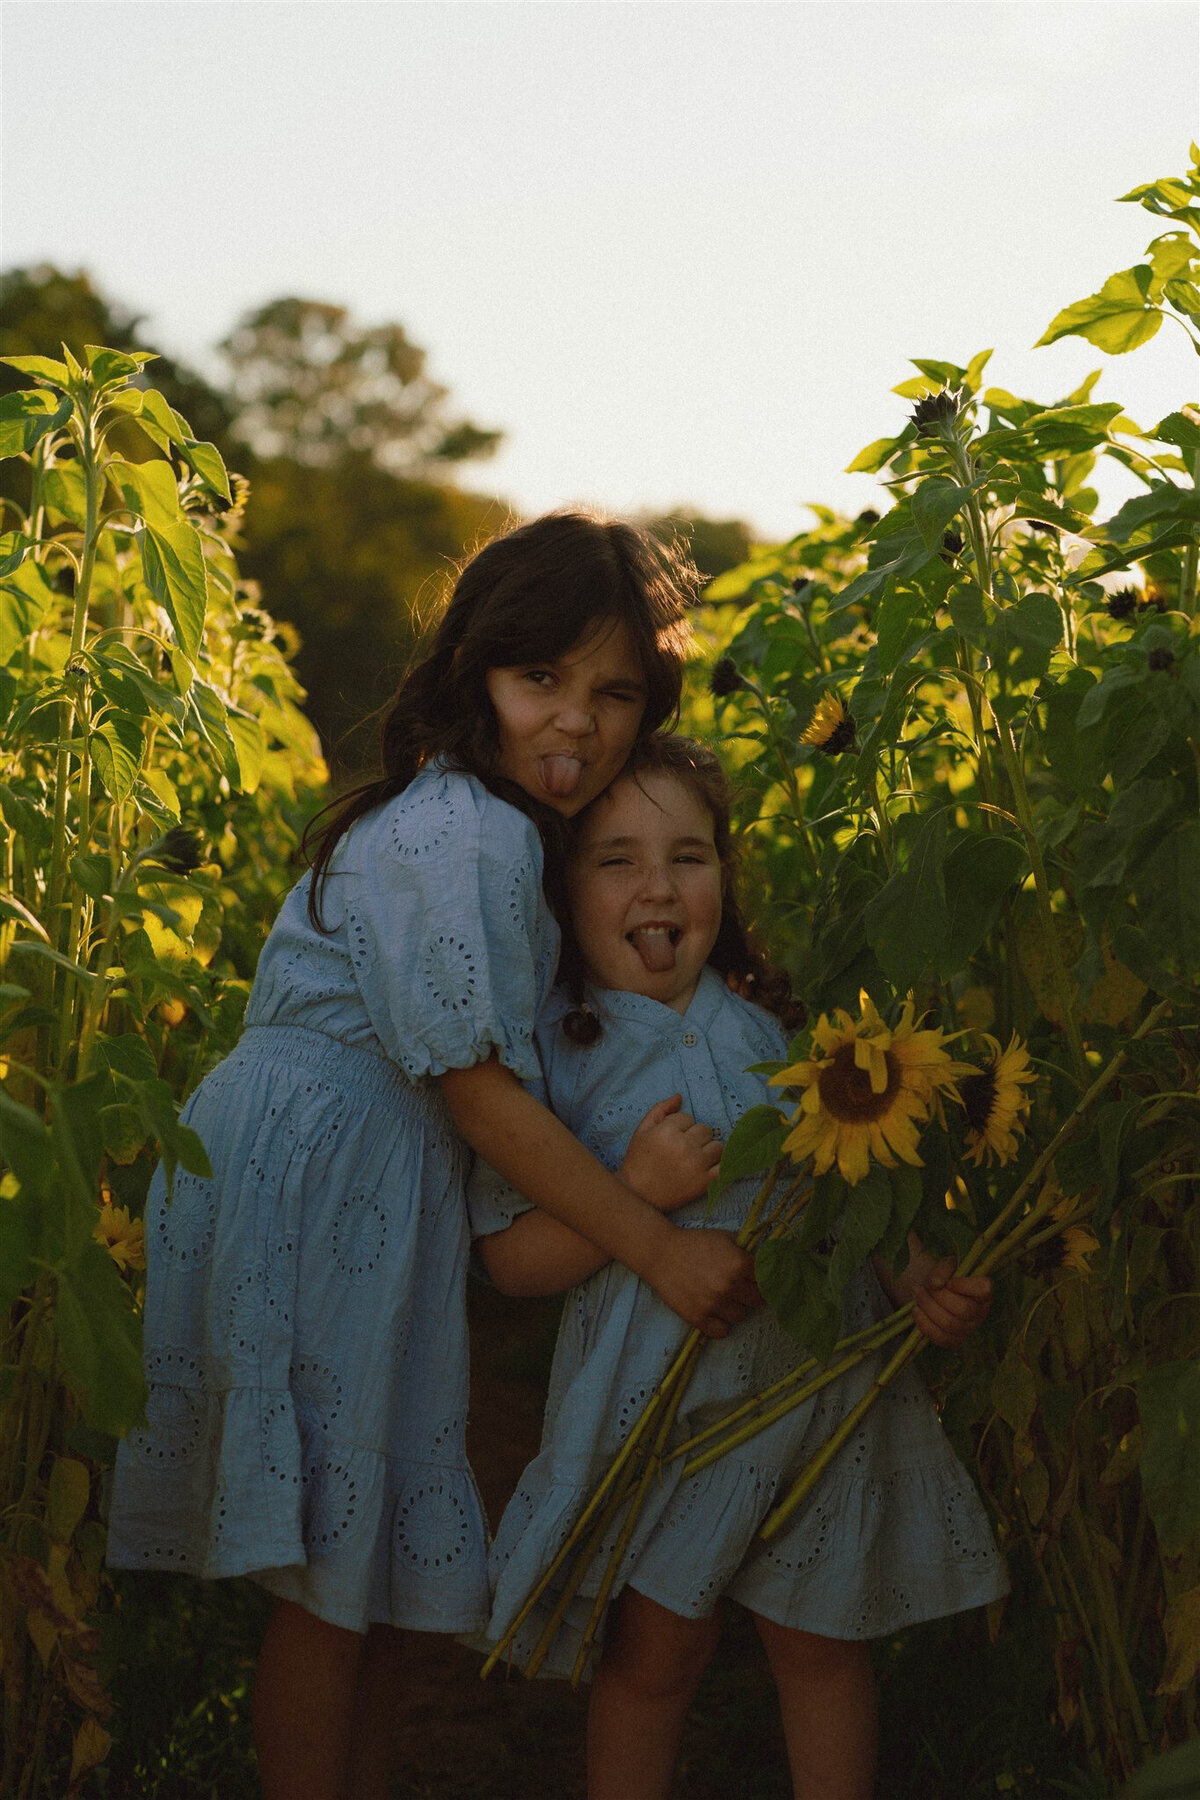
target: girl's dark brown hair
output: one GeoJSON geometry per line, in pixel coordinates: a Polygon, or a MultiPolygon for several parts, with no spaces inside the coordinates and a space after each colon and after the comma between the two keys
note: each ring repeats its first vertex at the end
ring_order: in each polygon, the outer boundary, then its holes
{"type": "Polygon", "coordinates": [[[426,652],[409,671],[385,713],[382,724],[379,774],[340,797],[310,823],[303,842],[313,867],[308,916],[320,930],[322,890],[337,842],[357,819],[404,790],[427,760],[440,755],[452,767],[472,774],[533,818],[551,850],[561,839],[561,817],[494,772],[498,743],[497,722],[485,682],[489,670],[557,659],[607,622],[625,624],[637,648],[648,690],[640,734],[644,736],[677,715],[689,634],[685,611],[696,597],[701,579],[685,555],[628,523],[576,510],[548,514],[491,541],[463,567],[426,652]]]}
{"type": "MultiPolygon", "coordinates": [[[[731,826],[732,794],[730,782],[716,755],[701,743],[678,734],[659,731],[638,742],[617,780],[660,774],[679,780],[709,813],[722,876],[722,910],[719,930],[707,962],[738,989],[776,1015],[788,1032],[799,1029],[808,1014],[804,1003],[792,993],[790,979],[784,969],[770,963],[745,924],[737,894],[738,859],[731,826]]],[[[585,979],[584,960],[568,918],[564,922],[559,981],[577,1004],[563,1019],[562,1029],[569,1040],[580,1045],[595,1042],[602,1028],[597,1014],[583,1002],[585,979]]],[[[605,795],[601,794],[590,806],[604,805],[605,795]]]]}

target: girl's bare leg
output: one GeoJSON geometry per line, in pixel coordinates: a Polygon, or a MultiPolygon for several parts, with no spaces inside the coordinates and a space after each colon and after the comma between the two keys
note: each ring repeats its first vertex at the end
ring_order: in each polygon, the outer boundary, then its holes
{"type": "Polygon", "coordinates": [[[717,1616],[701,1620],[685,1619],[628,1587],[610,1609],[603,1652],[593,1682],[588,1723],[588,1800],[667,1800],[685,1717],[700,1679],[720,1636],[717,1616]]]}
{"type": "Polygon", "coordinates": [[[392,1769],[398,1694],[403,1677],[404,1633],[385,1625],[371,1625],[368,1630],[360,1668],[351,1723],[346,1800],[388,1800],[392,1769]]]}
{"type": "Polygon", "coordinates": [[[783,1627],[754,1614],[779,1695],[795,1800],[873,1800],[877,1743],[876,1689],[867,1643],[837,1640],[783,1627]]]}
{"type": "Polygon", "coordinates": [[[264,1800],[346,1800],[346,1779],[355,1699],[365,1642],[363,1634],[332,1625],[292,1602],[279,1600],[271,1616],[257,1663],[253,1700],[254,1737],[264,1800]]]}

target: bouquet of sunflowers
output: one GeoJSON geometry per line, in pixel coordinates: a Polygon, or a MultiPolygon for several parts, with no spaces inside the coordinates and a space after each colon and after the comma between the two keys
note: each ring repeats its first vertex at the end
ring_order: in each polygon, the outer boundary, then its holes
{"type": "MultiPolygon", "coordinates": [[[[683,1459],[685,1479],[737,1448],[885,1346],[892,1352],[875,1380],[765,1518],[758,1535],[769,1540],[785,1525],[881,1395],[928,1341],[912,1322],[911,1304],[852,1336],[839,1337],[844,1289],[857,1268],[873,1253],[902,1269],[911,1233],[930,1245],[955,1249],[960,1273],[990,1274],[1041,1242],[1065,1237],[1076,1256],[1097,1242],[1086,1229],[1087,1199],[1064,1202],[1049,1169],[1123,1066],[1125,1051],[1116,1053],[981,1231],[970,1222],[970,1189],[952,1170],[964,1160],[1011,1165],[1026,1127],[1033,1071],[1027,1050],[1014,1036],[1006,1048],[984,1033],[984,1061],[957,1060],[946,1046],[963,1035],[917,1024],[911,998],[890,1028],[864,990],[857,1021],[841,1008],[792,1041],[797,1061],[762,1069],[796,1100],[790,1113],[766,1105],[749,1109],[729,1136],[714,1189],[766,1170],[737,1242],[754,1253],[759,1286],[782,1325],[807,1352],[786,1375],[683,1441],[671,1441],[675,1418],[707,1339],[696,1329],[689,1334],[560,1548],[483,1667],[484,1676],[502,1659],[543,1595],[566,1568],[561,1592],[524,1672],[535,1676],[569,1606],[603,1545],[612,1545],[572,1677],[582,1678],[620,1565],[647,1495],[667,1464],[683,1459]]],[[[1164,1001],[1132,1036],[1146,1037],[1168,1008],[1164,1001]]]]}

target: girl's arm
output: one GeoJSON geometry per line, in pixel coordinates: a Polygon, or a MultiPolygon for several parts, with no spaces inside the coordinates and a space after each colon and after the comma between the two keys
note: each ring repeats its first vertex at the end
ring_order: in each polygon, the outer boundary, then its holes
{"type": "MultiPolygon", "coordinates": [[[[720,1161],[721,1145],[710,1129],[682,1111],[682,1095],[676,1094],[652,1107],[634,1130],[619,1172],[620,1179],[662,1213],[703,1195],[720,1161]]],[[[506,1229],[481,1237],[475,1245],[491,1280],[502,1293],[522,1297],[556,1294],[588,1278],[611,1259],[588,1239],[536,1207],[518,1217],[506,1229]]]]}
{"type": "Polygon", "coordinates": [[[955,1276],[956,1259],[952,1256],[938,1260],[923,1247],[915,1233],[908,1233],[909,1261],[903,1273],[897,1277],[877,1256],[871,1260],[884,1291],[897,1307],[913,1302],[915,1325],[933,1342],[945,1348],[958,1348],[985,1322],[991,1307],[993,1282],[985,1276],[955,1276]]]}
{"type": "Polygon", "coordinates": [[[465,1069],[449,1070],[438,1079],[456,1126],[469,1145],[519,1191],[562,1224],[588,1238],[607,1257],[615,1257],[648,1283],[672,1310],[710,1336],[721,1337],[760,1301],[750,1257],[725,1233],[707,1230],[680,1230],[599,1163],[550,1111],[525,1090],[517,1078],[493,1057],[465,1069]]]}

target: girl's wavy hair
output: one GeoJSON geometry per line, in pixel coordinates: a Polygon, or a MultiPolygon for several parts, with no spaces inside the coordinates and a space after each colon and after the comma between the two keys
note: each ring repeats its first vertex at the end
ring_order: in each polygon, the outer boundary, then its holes
{"type": "MultiPolygon", "coordinates": [[[[681,782],[710,815],[722,877],[722,909],[719,930],[707,962],[737,989],[774,1014],[789,1032],[799,1029],[808,1015],[805,1005],[793,992],[787,971],[769,962],[744,920],[737,892],[739,858],[731,830],[732,786],[716,755],[704,745],[683,735],[659,731],[637,743],[616,781],[663,774],[681,782]]],[[[562,1030],[571,1042],[584,1045],[597,1041],[602,1025],[597,1013],[583,1001],[586,977],[584,959],[568,916],[563,922],[563,943],[558,978],[576,1005],[563,1018],[562,1030]]],[[[592,807],[603,805],[611,786],[574,823],[575,832],[592,807]]]]}
{"type": "Polygon", "coordinates": [[[474,775],[533,819],[547,847],[547,892],[558,911],[562,905],[555,874],[565,841],[562,817],[495,773],[499,728],[485,681],[491,669],[556,660],[607,623],[624,623],[636,647],[648,690],[639,736],[643,737],[677,716],[690,631],[685,614],[699,592],[700,576],[680,546],[665,545],[631,524],[578,509],[547,514],[491,541],[462,567],[428,647],[409,670],[383,716],[378,774],[336,799],[309,823],[302,845],[313,867],[308,913],[315,928],[325,930],[320,908],[331,859],[342,836],[362,816],[403,791],[428,760],[440,755],[451,767],[474,775]]]}

